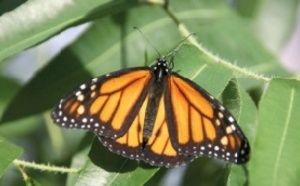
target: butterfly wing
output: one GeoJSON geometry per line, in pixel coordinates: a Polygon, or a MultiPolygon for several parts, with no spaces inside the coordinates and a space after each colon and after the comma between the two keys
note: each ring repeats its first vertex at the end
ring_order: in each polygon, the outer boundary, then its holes
{"type": "Polygon", "coordinates": [[[124,135],[128,130],[141,107],[148,91],[150,83],[152,79],[150,68],[146,67],[142,67],[140,68],[135,68],[127,69],[115,72],[96,78],[89,82],[83,84],[78,88],[74,89],[69,95],[62,99],[59,103],[53,110],[51,115],[54,122],[62,127],[84,129],[111,138],[117,138],[124,135]]]}
{"type": "Polygon", "coordinates": [[[168,81],[168,91],[165,91],[166,103],[166,110],[170,111],[167,115],[167,121],[172,144],[179,154],[194,156],[201,156],[203,155],[216,158],[235,163],[246,163],[249,159],[250,147],[246,138],[232,115],[216,100],[204,90],[196,84],[188,79],[181,76],[173,72],[168,81]]]}
{"type": "Polygon", "coordinates": [[[143,148],[143,136],[144,122],[147,104],[149,99],[149,95],[148,94],[142,106],[127,133],[122,137],[115,140],[113,139],[104,137],[98,134],[100,141],[112,151],[132,159],[140,159],[152,165],[158,166],[173,167],[181,165],[191,161],[195,158],[194,156],[180,155],[177,151],[172,145],[166,120],[165,99],[163,95],[161,98],[158,107],[158,112],[154,124],[152,132],[146,144],[143,148]]]}

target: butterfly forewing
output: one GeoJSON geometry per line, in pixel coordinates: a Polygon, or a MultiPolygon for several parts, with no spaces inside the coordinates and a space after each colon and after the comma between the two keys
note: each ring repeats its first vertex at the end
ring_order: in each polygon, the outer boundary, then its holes
{"type": "Polygon", "coordinates": [[[250,147],[246,138],[233,117],[221,104],[200,87],[188,79],[182,77],[175,73],[168,79],[168,95],[169,99],[166,100],[167,110],[171,111],[167,118],[169,125],[170,135],[174,146],[180,154],[199,156],[204,155],[235,163],[244,163],[248,161],[249,157],[250,147]]]}
{"type": "Polygon", "coordinates": [[[151,71],[146,67],[144,68],[138,68],[128,69],[105,75],[83,84],[78,88],[72,91],[70,95],[65,98],[61,99],[60,103],[55,107],[51,115],[54,122],[63,127],[70,128],[78,128],[94,132],[104,136],[114,138],[122,136],[127,132],[135,116],[137,115],[149,88],[149,84],[151,80],[151,71]]]}

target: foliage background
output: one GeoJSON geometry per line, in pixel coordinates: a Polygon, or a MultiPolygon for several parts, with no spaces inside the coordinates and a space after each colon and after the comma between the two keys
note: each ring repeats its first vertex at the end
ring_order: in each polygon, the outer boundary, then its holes
{"type": "Polygon", "coordinates": [[[278,58],[288,42],[294,28],[299,0],[259,0],[250,1],[242,0],[229,1],[221,0],[207,0],[170,1],[170,11],[165,10],[161,1],[114,0],[51,0],[7,1],[0,1],[0,118],[0,185],[161,185],[244,185],[299,185],[298,175],[300,166],[299,145],[300,132],[299,128],[300,90],[299,78],[294,74],[286,73],[278,58]],[[224,103],[236,117],[250,141],[252,149],[252,157],[247,166],[229,165],[219,161],[206,158],[199,158],[186,166],[171,170],[153,167],[112,154],[93,139],[94,135],[81,131],[66,130],[54,126],[49,116],[50,110],[60,97],[76,86],[92,77],[123,68],[144,65],[144,54],[147,49],[149,61],[153,61],[158,55],[151,48],[145,49],[145,43],[140,34],[131,28],[137,25],[157,48],[161,53],[166,54],[176,47],[175,67],[182,75],[192,79],[224,103]],[[50,51],[44,48],[34,56],[36,64],[23,56],[22,51],[41,44],[71,27],[80,25],[89,22],[89,27],[76,39],[49,60],[50,51]],[[33,77],[20,80],[12,78],[7,71],[8,67],[22,76],[28,69],[26,65],[33,67],[34,71],[33,77]],[[190,32],[195,32],[197,36],[189,38],[187,43],[178,45],[190,32]],[[16,65],[11,65],[14,57],[24,61],[16,65]]]}

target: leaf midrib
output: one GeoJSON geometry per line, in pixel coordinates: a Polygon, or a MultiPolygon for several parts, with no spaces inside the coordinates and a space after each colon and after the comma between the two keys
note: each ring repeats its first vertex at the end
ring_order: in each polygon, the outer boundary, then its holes
{"type": "Polygon", "coordinates": [[[294,98],[295,94],[295,90],[293,87],[291,90],[289,102],[288,107],[287,117],[285,121],[283,133],[281,137],[279,146],[278,151],[276,157],[276,158],[272,179],[272,185],[276,185],[277,181],[279,168],[280,164],[280,159],[282,155],[283,147],[285,143],[287,132],[287,131],[289,127],[291,115],[292,110],[293,106],[294,98]]]}

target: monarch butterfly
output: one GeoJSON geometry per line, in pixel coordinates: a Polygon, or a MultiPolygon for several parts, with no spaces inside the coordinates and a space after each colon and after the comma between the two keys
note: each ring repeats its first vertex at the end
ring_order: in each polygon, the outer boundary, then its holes
{"type": "Polygon", "coordinates": [[[214,98],[197,84],[173,71],[171,65],[166,57],[159,57],[151,67],[139,67],[124,69],[101,76],[81,85],[61,100],[54,109],[51,114],[53,121],[61,127],[83,129],[95,133],[100,141],[111,151],[131,159],[142,160],[152,165],[170,168],[185,164],[200,156],[207,156],[238,164],[245,163],[249,160],[250,148],[248,141],[232,115],[214,98]]]}

